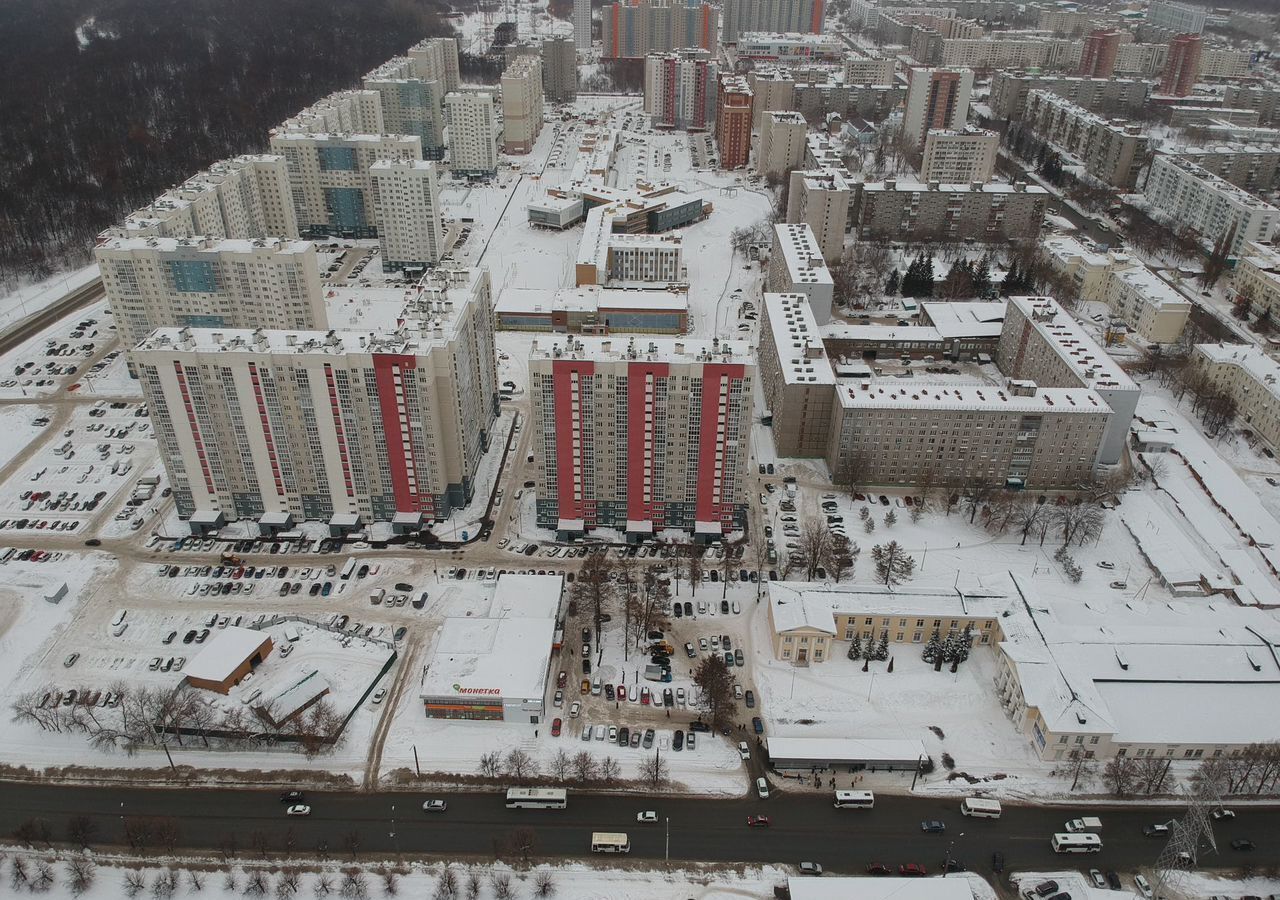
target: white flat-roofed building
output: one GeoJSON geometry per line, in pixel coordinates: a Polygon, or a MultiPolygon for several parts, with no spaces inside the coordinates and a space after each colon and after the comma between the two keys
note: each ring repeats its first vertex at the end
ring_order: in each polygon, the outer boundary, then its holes
{"type": "Polygon", "coordinates": [[[1237,402],[1237,420],[1256,432],[1273,447],[1280,448],[1280,365],[1262,350],[1248,345],[1230,344],[1196,344],[1192,359],[1197,368],[1205,374],[1217,389],[1225,391],[1237,402]]]}
{"type": "Polygon", "coordinates": [[[1233,274],[1232,287],[1237,296],[1243,296],[1249,301],[1250,311],[1254,316],[1266,310],[1274,321],[1280,320],[1280,251],[1269,243],[1254,242],[1246,245],[1233,274]]]}
{"type": "Polygon", "coordinates": [[[571,538],[597,526],[623,530],[635,541],[662,529],[682,529],[705,541],[743,528],[748,496],[748,440],[753,414],[754,355],[743,341],[634,338],[567,337],[534,341],[529,362],[538,523],[571,538]]]}
{"type": "Polygon", "coordinates": [[[1118,257],[1107,278],[1104,299],[1114,314],[1122,319],[1146,340],[1155,343],[1173,343],[1180,336],[1190,314],[1191,303],[1174,288],[1140,262],[1121,265],[1118,257]]]}
{"type": "Polygon", "coordinates": [[[444,239],[439,206],[439,192],[435,162],[421,160],[401,161],[382,160],[372,164],[371,172],[382,267],[384,271],[436,265],[444,251],[444,239]]]}
{"type": "Polygon", "coordinates": [[[821,457],[825,455],[830,428],[835,377],[807,296],[802,294],[772,293],[763,294],[763,305],[759,351],[760,376],[766,407],[774,415],[773,434],[778,455],[785,457],[821,457]]]}
{"type": "Polygon", "coordinates": [[[929,758],[922,742],[917,739],[838,738],[783,737],[770,736],[766,741],[771,766],[780,770],[805,770],[834,768],[875,771],[913,771],[929,758]]]}
{"type": "Polygon", "coordinates": [[[432,271],[415,287],[400,308],[398,325],[375,331],[300,331],[205,328],[159,328],[136,347],[134,359],[180,517],[217,510],[228,521],[288,512],[297,520],[334,520],[340,517],[387,523],[406,511],[437,521],[471,500],[474,480],[498,410],[487,270],[432,271]]]}
{"type": "MultiPolygon", "coordinates": [[[[807,62],[824,61],[829,62],[840,61],[847,49],[844,43],[834,36],[820,34],[764,32],[740,33],[736,49],[738,57],[760,61],[807,62]]],[[[892,72],[892,61],[886,60],[880,62],[888,62],[892,72]]]]}
{"type": "Polygon", "coordinates": [[[656,289],[578,287],[549,290],[508,286],[493,307],[497,330],[597,334],[632,332],[664,334],[682,334],[687,330],[688,296],[686,292],[656,289]]]}
{"type": "Polygon", "coordinates": [[[415,161],[423,159],[421,139],[416,135],[290,131],[279,128],[271,130],[269,142],[272,153],[283,156],[286,160],[293,203],[300,233],[306,236],[335,236],[367,238],[376,236],[376,211],[374,207],[370,167],[379,160],[415,161]]]}
{"type": "Polygon", "coordinates": [[[199,235],[214,238],[248,239],[273,237],[298,238],[298,227],[290,192],[287,168],[283,156],[262,154],[239,156],[217,162],[157,197],[152,203],[131,213],[118,225],[105,230],[101,237],[191,237],[199,235]]]}
{"type": "Polygon", "coordinates": [[[995,132],[969,127],[956,131],[933,129],[928,132],[925,138],[920,178],[926,182],[935,181],[947,184],[985,183],[991,180],[994,170],[1000,135],[995,132]]]}
{"type": "Polygon", "coordinates": [[[1245,252],[1246,242],[1268,241],[1280,223],[1280,210],[1261,200],[1192,162],[1175,156],[1161,154],[1155,157],[1143,190],[1146,200],[1170,220],[1194,229],[1211,246],[1228,235],[1233,236],[1227,252],[1235,257],[1245,252]]]}
{"type": "Polygon", "coordinates": [[[1004,326],[997,350],[997,365],[1008,378],[1031,380],[1043,387],[1086,388],[1096,392],[1113,412],[1098,450],[1097,462],[1106,466],[1118,462],[1123,454],[1127,433],[1141,392],[1139,387],[1081,326],[1052,299],[1040,297],[1013,297],[1008,300],[1004,326]]]}
{"type": "Polygon", "coordinates": [[[576,286],[642,284],[669,285],[685,281],[682,238],[679,232],[666,232],[658,234],[620,234],[612,231],[612,220],[607,206],[599,206],[588,213],[575,263],[576,286]]]}
{"type": "Polygon", "coordinates": [[[1208,12],[1208,7],[1169,0],[1153,0],[1148,4],[1145,22],[1149,25],[1178,33],[1186,33],[1199,34],[1203,32],[1208,12]]]}
{"type": "Polygon", "coordinates": [[[437,635],[426,674],[419,690],[426,716],[436,718],[536,723],[543,721],[550,660],[556,640],[557,620],[563,586],[563,575],[502,574],[497,581],[488,609],[478,615],[446,617],[437,635]]]}
{"type": "Polygon", "coordinates": [[[451,170],[458,174],[492,175],[497,171],[499,138],[501,133],[494,96],[491,91],[468,89],[451,92],[445,96],[445,110],[448,129],[448,163],[451,170]]]}
{"type": "Polygon", "coordinates": [[[202,327],[320,329],[328,326],[315,247],[310,241],[271,239],[214,239],[195,236],[179,238],[145,237],[110,238],[99,242],[95,254],[124,348],[130,349],[154,329],[185,326],[202,327]]]}
{"type": "Polygon", "coordinates": [[[831,319],[834,290],[833,280],[824,258],[821,246],[812,228],[807,223],[775,225],[772,249],[766,279],[766,290],[777,293],[802,294],[808,298],[811,310],[818,325],[823,325],[831,319]]]}

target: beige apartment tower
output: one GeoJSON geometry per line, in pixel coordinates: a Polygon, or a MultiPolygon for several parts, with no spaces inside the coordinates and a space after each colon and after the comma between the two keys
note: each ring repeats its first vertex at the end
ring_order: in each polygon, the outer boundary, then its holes
{"type": "Polygon", "coordinates": [[[543,120],[543,98],[542,63],[539,57],[528,55],[518,57],[504,72],[501,78],[501,90],[503,121],[503,137],[504,153],[519,155],[530,153],[541,131],[543,120]]]}

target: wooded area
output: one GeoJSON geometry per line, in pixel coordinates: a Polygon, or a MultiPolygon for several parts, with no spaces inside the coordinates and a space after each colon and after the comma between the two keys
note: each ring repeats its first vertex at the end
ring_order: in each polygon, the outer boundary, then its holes
{"type": "Polygon", "coordinates": [[[86,259],[96,233],[124,214],[217,159],[265,148],[267,129],[322,95],[355,84],[364,73],[423,37],[450,33],[437,0],[266,0],[52,0],[40,3],[0,0],[0,115],[4,136],[0,143],[0,290],[22,277],[35,278],[86,259]]]}

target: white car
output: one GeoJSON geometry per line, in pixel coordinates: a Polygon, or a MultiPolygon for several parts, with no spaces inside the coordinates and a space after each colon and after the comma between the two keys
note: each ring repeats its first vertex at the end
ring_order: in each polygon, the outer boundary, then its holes
{"type": "Polygon", "coordinates": [[[375,705],[380,704],[385,697],[387,692],[387,688],[379,688],[374,694],[372,698],[372,703],[375,705]]]}
{"type": "Polygon", "coordinates": [[[422,805],[423,812],[443,812],[447,810],[447,802],[440,799],[432,799],[425,801],[422,805]]]}
{"type": "Polygon", "coordinates": [[[576,701],[571,704],[569,711],[569,718],[576,718],[579,716],[581,709],[581,703],[576,701]]]}
{"type": "Polygon", "coordinates": [[[298,804],[287,807],[286,815],[291,816],[309,816],[311,812],[311,809],[308,805],[298,804]]]}
{"type": "Polygon", "coordinates": [[[741,760],[749,760],[751,756],[748,744],[745,742],[739,742],[738,749],[741,760]]]}
{"type": "Polygon", "coordinates": [[[1147,900],[1151,900],[1153,893],[1152,889],[1147,879],[1141,874],[1136,874],[1134,878],[1135,885],[1142,896],[1147,900]]]}
{"type": "Polygon", "coordinates": [[[650,811],[652,810],[639,812],[636,817],[636,821],[642,823],[656,823],[658,819],[656,811],[650,811]]]}

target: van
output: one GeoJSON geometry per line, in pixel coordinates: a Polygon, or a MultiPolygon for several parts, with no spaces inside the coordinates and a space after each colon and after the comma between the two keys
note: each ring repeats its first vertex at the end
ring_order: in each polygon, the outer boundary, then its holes
{"type": "Polygon", "coordinates": [[[291,643],[297,642],[300,638],[300,634],[294,626],[287,626],[284,631],[284,635],[287,641],[291,643]]]}
{"type": "Polygon", "coordinates": [[[1002,809],[998,801],[983,798],[967,797],[962,800],[961,811],[963,815],[973,817],[1000,818],[1002,809]]]}
{"type": "Polygon", "coordinates": [[[370,603],[373,605],[377,605],[381,603],[385,597],[386,593],[385,588],[380,588],[370,593],[370,603]]]}
{"type": "Polygon", "coordinates": [[[112,634],[116,637],[122,636],[128,628],[128,622],[123,622],[114,627],[112,634]]]}
{"type": "Polygon", "coordinates": [[[757,794],[760,799],[769,799],[769,791],[767,782],[764,777],[758,777],[755,783],[757,794]]]}
{"type": "Polygon", "coordinates": [[[127,615],[127,610],[118,610],[110,624],[113,628],[123,623],[127,615]]]}

